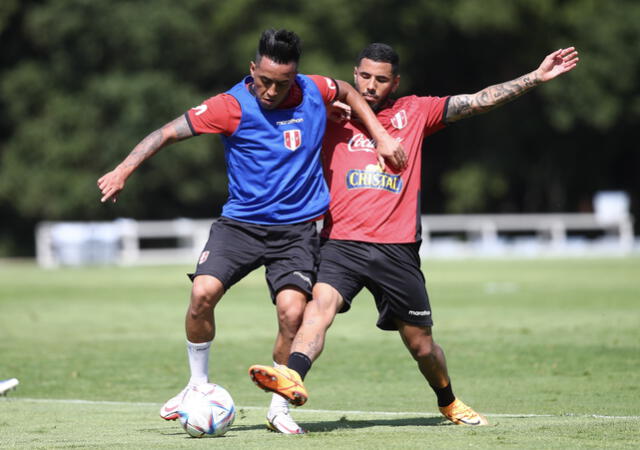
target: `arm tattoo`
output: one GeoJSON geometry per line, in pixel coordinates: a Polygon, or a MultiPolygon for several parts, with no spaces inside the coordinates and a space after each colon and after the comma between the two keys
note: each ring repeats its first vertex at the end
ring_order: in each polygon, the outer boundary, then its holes
{"type": "Polygon", "coordinates": [[[169,124],[168,125],[173,127],[174,133],[174,140],[179,141],[193,136],[193,133],[185,117],[181,116],[176,119],[169,124]]]}
{"type": "Polygon", "coordinates": [[[131,152],[123,162],[121,166],[128,168],[137,168],[142,162],[150,157],[157,152],[157,150],[161,147],[163,140],[163,132],[161,128],[153,132],[143,139],[131,152]]]}
{"type": "Polygon", "coordinates": [[[132,151],[125,160],[122,165],[126,168],[136,168],[144,161],[152,156],[165,145],[194,136],[184,116],[181,116],[145,137],[132,151]]]}
{"type": "Polygon", "coordinates": [[[541,84],[534,71],[511,81],[500,84],[490,86],[474,94],[466,94],[453,96],[449,99],[446,115],[446,122],[452,122],[475,115],[487,112],[512,100],[520,96],[539,84],[541,84]]]}

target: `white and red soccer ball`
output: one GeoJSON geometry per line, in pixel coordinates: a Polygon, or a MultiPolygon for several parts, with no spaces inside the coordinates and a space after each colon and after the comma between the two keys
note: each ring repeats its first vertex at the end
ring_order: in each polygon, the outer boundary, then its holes
{"type": "Polygon", "coordinates": [[[236,412],[234,403],[232,398],[228,391],[221,386],[211,383],[207,383],[191,387],[191,391],[186,396],[178,412],[180,422],[183,428],[190,436],[197,437],[216,437],[221,436],[226,433],[234,421],[236,412]]]}

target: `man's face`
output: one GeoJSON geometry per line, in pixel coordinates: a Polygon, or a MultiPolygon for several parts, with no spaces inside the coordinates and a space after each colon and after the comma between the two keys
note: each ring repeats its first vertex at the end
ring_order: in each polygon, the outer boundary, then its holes
{"type": "Polygon", "coordinates": [[[364,98],[374,111],[378,110],[386,101],[389,95],[397,89],[400,79],[399,75],[393,75],[392,66],[390,63],[382,62],[378,62],[365,58],[363,58],[354,70],[354,81],[356,89],[364,98]]]}
{"type": "Polygon", "coordinates": [[[253,85],[252,89],[253,93],[264,109],[274,109],[278,107],[286,97],[291,87],[295,81],[295,77],[297,73],[297,64],[293,62],[285,64],[281,64],[277,63],[265,56],[262,56],[257,63],[251,61],[250,68],[250,72],[253,79],[253,85]]]}

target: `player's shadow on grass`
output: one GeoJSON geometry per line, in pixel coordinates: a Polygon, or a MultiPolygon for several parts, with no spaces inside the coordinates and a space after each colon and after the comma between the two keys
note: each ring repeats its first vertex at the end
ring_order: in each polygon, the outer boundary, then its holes
{"type": "MultiPolygon", "coordinates": [[[[316,433],[329,432],[337,430],[367,428],[382,426],[389,427],[428,426],[432,426],[447,425],[449,422],[439,417],[425,417],[382,419],[360,420],[354,420],[344,416],[337,420],[327,420],[312,422],[305,422],[303,419],[298,421],[301,427],[312,433],[316,433]]],[[[250,425],[246,426],[235,426],[231,429],[235,431],[265,429],[265,425],[250,425]]]]}
{"type": "Polygon", "coordinates": [[[440,417],[411,417],[387,419],[353,419],[343,416],[339,420],[331,421],[321,421],[309,423],[302,423],[301,426],[310,432],[328,432],[336,430],[365,428],[378,427],[378,426],[391,427],[424,426],[439,426],[447,423],[447,421],[440,417]]]}

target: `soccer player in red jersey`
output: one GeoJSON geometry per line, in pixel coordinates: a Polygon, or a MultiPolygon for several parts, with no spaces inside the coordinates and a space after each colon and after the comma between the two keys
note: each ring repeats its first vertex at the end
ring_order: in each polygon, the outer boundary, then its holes
{"type": "Polygon", "coordinates": [[[342,123],[328,122],[323,147],[324,170],[332,197],[321,235],[324,239],[317,282],[313,290],[313,299],[306,307],[303,323],[295,337],[287,367],[275,369],[259,365],[250,367],[250,375],[260,388],[278,393],[296,405],[303,405],[308,396],[302,380],[323,349],[326,333],[336,314],[349,310],[352,300],[364,286],[373,294],[379,314],[377,326],[384,330],[397,330],[423,376],[434,391],[441,414],[457,425],[487,425],[487,420],[454,396],[443,350],[433,339],[431,309],[420,264],[419,249],[421,237],[419,196],[421,176],[421,152],[424,138],[449,124],[490,110],[518,97],[533,88],[573,69],[578,62],[578,54],[573,47],[558,50],[546,56],[537,69],[514,80],[488,87],[476,93],[443,97],[408,96],[395,99],[391,97],[400,83],[398,54],[389,45],[374,43],[365,48],[358,57],[354,73],[355,87],[376,113],[378,119],[389,133],[405,147],[408,164],[403,170],[378,164],[374,141],[356,119],[342,123]]]}

